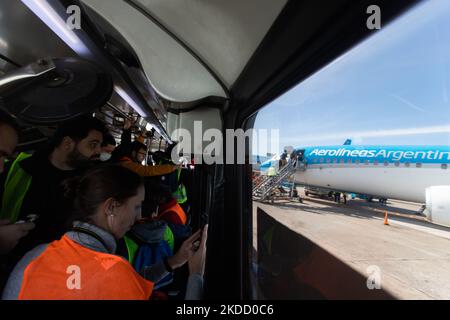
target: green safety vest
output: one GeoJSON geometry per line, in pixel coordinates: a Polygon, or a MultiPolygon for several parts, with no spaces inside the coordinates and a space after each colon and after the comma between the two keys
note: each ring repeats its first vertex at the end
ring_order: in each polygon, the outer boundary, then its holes
{"type": "Polygon", "coordinates": [[[124,238],[128,253],[128,259],[130,264],[133,265],[134,265],[134,260],[137,252],[139,248],[139,245],[133,240],[129,237],[128,236],[124,236],[124,238]]]}
{"type": "Polygon", "coordinates": [[[32,176],[25,172],[19,164],[19,162],[31,156],[32,155],[21,152],[14,161],[8,173],[4,187],[4,192],[2,200],[2,205],[0,211],[0,219],[8,219],[11,223],[15,223],[18,219],[24,198],[27,193],[32,181],[32,176]]]}
{"type": "Polygon", "coordinates": [[[275,168],[271,166],[272,167],[269,167],[267,172],[267,176],[274,176],[278,173],[276,173],[276,169],[275,168]]]}
{"type": "Polygon", "coordinates": [[[163,236],[163,240],[167,242],[172,252],[173,252],[174,248],[174,237],[173,233],[169,227],[168,225],[165,231],[163,236]]]}
{"type": "MultiPolygon", "coordinates": [[[[127,248],[128,256],[128,260],[131,265],[134,265],[135,258],[137,253],[139,249],[139,244],[137,243],[131,238],[127,236],[124,236],[125,243],[127,248]]],[[[174,248],[174,237],[173,233],[169,227],[170,226],[167,226],[164,233],[163,238],[163,240],[167,242],[172,252],[173,252],[174,248]]]]}

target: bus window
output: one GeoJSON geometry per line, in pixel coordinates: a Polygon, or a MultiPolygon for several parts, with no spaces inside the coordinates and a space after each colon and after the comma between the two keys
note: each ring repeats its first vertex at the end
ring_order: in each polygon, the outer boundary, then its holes
{"type": "MultiPolygon", "coordinates": [[[[131,298],[148,299],[260,299],[373,299],[448,297],[448,232],[433,226],[449,224],[441,209],[446,206],[446,170],[450,150],[447,70],[450,66],[449,26],[450,4],[433,0],[414,7],[415,1],[382,1],[382,21],[371,21],[364,1],[333,1],[327,6],[315,6],[313,1],[278,0],[214,1],[83,1],[1,0],[0,5],[0,109],[17,117],[20,134],[16,158],[8,162],[0,178],[0,217],[12,225],[0,225],[0,248],[9,228],[21,231],[35,221],[36,243],[10,236],[9,242],[24,252],[3,256],[10,248],[1,248],[1,271],[15,268],[7,293],[29,298],[15,275],[25,274],[24,283],[38,283],[30,298],[84,297],[63,282],[55,287],[48,279],[66,279],[66,266],[78,268],[73,262],[87,246],[85,264],[106,259],[124,268],[103,268],[85,272],[99,277],[81,276],[82,290],[94,287],[95,298],[130,298],[126,286],[139,283],[131,298]],[[17,263],[30,246],[38,254],[50,254],[49,259],[33,259],[33,269],[17,263]],[[75,211],[83,217],[82,227],[72,229],[62,215],[75,211]],[[79,137],[77,131],[92,121],[108,130],[85,129],[89,142],[79,137]],[[412,160],[426,164],[426,170],[405,170],[402,164],[412,160]],[[90,280],[131,278],[135,280],[94,286],[90,280]],[[65,248],[56,260],[57,249],[40,251],[42,242],[65,248]],[[66,125],[83,114],[84,120],[66,129],[56,129],[60,124],[66,125]],[[389,213],[398,213],[403,221],[385,214],[387,204],[389,213]],[[87,238],[75,247],[66,243],[87,238]],[[59,242],[55,233],[68,236],[59,242]],[[76,200],[67,209],[64,201],[76,200]],[[39,270],[40,260],[47,269],[39,270]],[[56,261],[56,267],[44,261],[56,261]]],[[[4,276],[0,273],[0,293],[4,276]]]]}
{"type": "MultiPolygon", "coordinates": [[[[436,204],[426,199],[434,199],[445,207],[448,203],[444,195],[429,186],[449,185],[450,177],[446,172],[450,150],[450,109],[446,93],[450,88],[450,76],[445,70],[450,70],[450,23],[450,1],[431,1],[419,5],[307,78],[260,110],[255,121],[255,129],[273,129],[279,132],[279,153],[286,144],[305,151],[306,159],[311,155],[320,157],[322,163],[354,163],[354,166],[327,166],[322,169],[311,167],[295,172],[280,185],[286,192],[274,192],[271,204],[254,201],[255,208],[268,212],[266,234],[255,234],[264,237],[257,243],[267,249],[265,241],[271,233],[279,250],[276,254],[271,246],[273,260],[264,255],[261,277],[266,281],[271,273],[265,269],[269,263],[278,263],[274,256],[301,260],[288,268],[294,275],[283,274],[268,281],[277,295],[294,297],[302,291],[284,292],[275,288],[294,288],[294,282],[313,296],[321,294],[314,289],[328,287],[326,279],[332,279],[333,268],[324,261],[315,260],[314,255],[325,255],[315,244],[337,257],[347,266],[354,267],[363,277],[371,270],[399,280],[423,298],[444,299],[450,295],[450,288],[443,288],[442,281],[450,281],[450,261],[443,270],[433,262],[433,254],[443,259],[450,254],[450,249],[443,239],[432,235],[441,231],[450,238],[450,220],[446,213],[441,217],[430,215],[427,211],[440,212],[436,204]],[[415,243],[411,251],[426,262],[426,276],[421,262],[399,263],[409,255],[402,249],[404,243],[415,243]],[[402,214],[402,231],[396,230],[395,239],[389,239],[387,225],[396,225],[395,219],[390,217],[391,212],[402,214]],[[379,260],[362,262],[368,253],[385,256],[387,247],[394,264],[379,260]],[[278,230],[269,228],[279,221],[278,230]],[[414,166],[425,170],[405,170],[414,166]],[[380,241],[387,244],[382,248],[376,245],[380,241]],[[295,190],[296,197],[290,197],[290,190],[295,190]],[[424,237],[427,243],[416,242],[424,237]],[[387,209],[389,217],[384,217],[387,209]]],[[[399,289],[394,283],[387,280],[382,284],[386,292],[401,299],[414,299],[416,295],[399,289]]],[[[277,297],[273,292],[263,291],[271,297],[277,297]]],[[[336,297],[342,292],[336,287],[336,297]]]]}

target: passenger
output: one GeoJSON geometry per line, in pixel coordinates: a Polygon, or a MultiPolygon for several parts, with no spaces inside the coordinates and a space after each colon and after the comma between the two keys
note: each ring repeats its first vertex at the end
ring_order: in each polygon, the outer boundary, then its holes
{"type": "Polygon", "coordinates": [[[9,279],[3,294],[3,299],[123,299],[134,299],[145,300],[151,297],[153,284],[177,268],[188,262],[190,272],[185,299],[201,299],[206,250],[207,226],[202,233],[198,231],[183,243],[182,247],[175,255],[142,270],[141,275],[135,271],[129,262],[115,254],[117,243],[141,216],[141,205],[145,192],[141,178],[135,173],[119,166],[106,165],[91,169],[79,178],[72,179],[66,182],[67,196],[73,199],[75,211],[73,228],[60,239],[37,247],[24,256],[15,268],[9,279]],[[196,246],[201,237],[200,248],[196,246]]]}
{"type": "Polygon", "coordinates": [[[293,151],[290,155],[289,158],[289,162],[293,164],[291,165],[294,167],[296,167],[297,163],[298,156],[297,156],[296,152],[293,151]]]}
{"type": "Polygon", "coordinates": [[[144,177],[165,175],[176,170],[177,166],[170,165],[146,166],[142,165],[143,160],[144,161],[147,154],[147,148],[143,142],[143,137],[140,137],[131,143],[132,134],[131,130],[133,123],[130,119],[125,119],[123,131],[121,137],[121,143],[112,154],[112,160],[144,177]]]}
{"type": "Polygon", "coordinates": [[[155,176],[163,175],[171,173],[176,170],[178,166],[170,164],[163,165],[147,166],[142,165],[142,163],[145,159],[147,153],[147,149],[145,145],[138,141],[133,141],[130,146],[129,153],[119,159],[118,163],[124,167],[133,171],[137,173],[142,177],[155,176]]]}
{"type": "Polygon", "coordinates": [[[67,203],[64,198],[64,192],[61,184],[63,180],[79,174],[93,160],[98,159],[104,134],[106,129],[100,120],[90,117],[82,117],[62,124],[56,131],[48,148],[35,152],[32,156],[22,153],[15,160],[7,164],[7,169],[4,173],[4,189],[0,210],[0,219],[8,219],[13,223],[19,220],[26,220],[29,214],[37,215],[36,228],[20,241],[19,245],[10,253],[10,268],[27,252],[39,244],[52,241],[59,238],[63,234],[65,227],[67,203]]]}
{"type": "Polygon", "coordinates": [[[101,148],[100,161],[104,162],[108,162],[111,158],[114,151],[116,147],[116,142],[114,138],[111,134],[108,133],[104,135],[103,144],[102,142],[101,148]]]}
{"type": "MultiPolygon", "coordinates": [[[[5,159],[12,156],[18,142],[18,128],[13,119],[6,113],[0,110],[0,173],[3,173],[5,159]]],[[[34,222],[29,222],[18,224],[11,223],[9,219],[0,220],[0,254],[6,254],[12,250],[18,243],[21,238],[27,235],[29,231],[35,227],[34,222]]],[[[3,189],[3,183],[0,187],[0,190],[3,189]]],[[[4,281],[0,281],[0,286],[4,281]]]]}
{"type": "Polygon", "coordinates": [[[334,192],[334,201],[339,204],[340,202],[341,193],[339,192],[334,192]]]}
{"type": "Polygon", "coordinates": [[[185,212],[176,199],[171,197],[167,197],[165,202],[161,202],[159,210],[158,218],[165,221],[175,224],[179,224],[184,225],[187,223],[187,216],[185,212]]]}
{"type": "MultiPolygon", "coordinates": [[[[187,191],[184,183],[182,181],[186,179],[183,174],[188,171],[183,170],[181,166],[178,166],[176,172],[175,172],[164,179],[163,183],[167,184],[170,188],[172,193],[173,198],[175,198],[177,202],[184,210],[188,211],[189,209],[187,191]]],[[[168,164],[172,164],[171,155],[172,151],[176,144],[172,144],[166,152],[158,151],[154,153],[153,158],[158,165],[168,164]]]]}
{"type": "Polygon", "coordinates": [[[287,150],[286,151],[285,149],[280,157],[279,166],[279,170],[281,170],[287,163],[287,159],[288,155],[287,150]]]}
{"type": "Polygon", "coordinates": [[[299,162],[303,162],[304,160],[304,152],[302,149],[300,152],[299,150],[298,156],[298,160],[299,162]]]}
{"type": "Polygon", "coordinates": [[[187,215],[183,209],[172,195],[169,189],[165,186],[161,185],[154,193],[154,197],[152,194],[152,200],[156,203],[155,218],[159,220],[163,220],[169,223],[177,225],[186,225],[187,221],[187,215]]]}
{"type": "Polygon", "coordinates": [[[128,119],[125,119],[123,129],[120,140],[120,145],[116,147],[112,154],[112,158],[113,162],[116,162],[123,157],[129,154],[130,152],[130,146],[132,142],[132,134],[131,129],[133,125],[132,121],[128,119]]]}

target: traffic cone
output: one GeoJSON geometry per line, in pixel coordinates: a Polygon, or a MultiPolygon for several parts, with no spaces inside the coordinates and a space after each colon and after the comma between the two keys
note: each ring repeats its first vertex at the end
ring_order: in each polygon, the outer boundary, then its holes
{"type": "Polygon", "coordinates": [[[386,210],[385,212],[384,225],[389,225],[388,220],[388,213],[386,210]]]}

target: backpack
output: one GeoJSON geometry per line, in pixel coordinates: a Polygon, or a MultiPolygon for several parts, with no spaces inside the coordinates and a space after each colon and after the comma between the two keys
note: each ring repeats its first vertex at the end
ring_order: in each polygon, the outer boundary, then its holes
{"type": "MultiPolygon", "coordinates": [[[[130,232],[134,240],[138,244],[138,248],[132,260],[134,269],[138,272],[140,272],[146,267],[156,264],[164,259],[173,255],[172,249],[168,242],[164,240],[166,237],[168,227],[166,222],[162,221],[153,221],[142,224],[137,224],[133,226],[130,232]]],[[[153,285],[155,290],[170,283],[173,281],[173,274],[171,273],[153,285]]]]}
{"type": "Polygon", "coordinates": [[[168,223],[168,225],[173,234],[174,242],[174,251],[178,250],[178,249],[184,241],[192,235],[192,229],[190,226],[178,224],[168,223]]]}
{"type": "MultiPolygon", "coordinates": [[[[135,258],[134,265],[135,270],[142,270],[144,267],[153,265],[161,261],[165,258],[172,256],[172,252],[168,244],[163,239],[158,242],[149,244],[149,243],[142,244],[139,248],[135,258]]],[[[154,284],[154,290],[158,289],[173,282],[173,273],[169,273],[168,275],[154,284]]]]}

